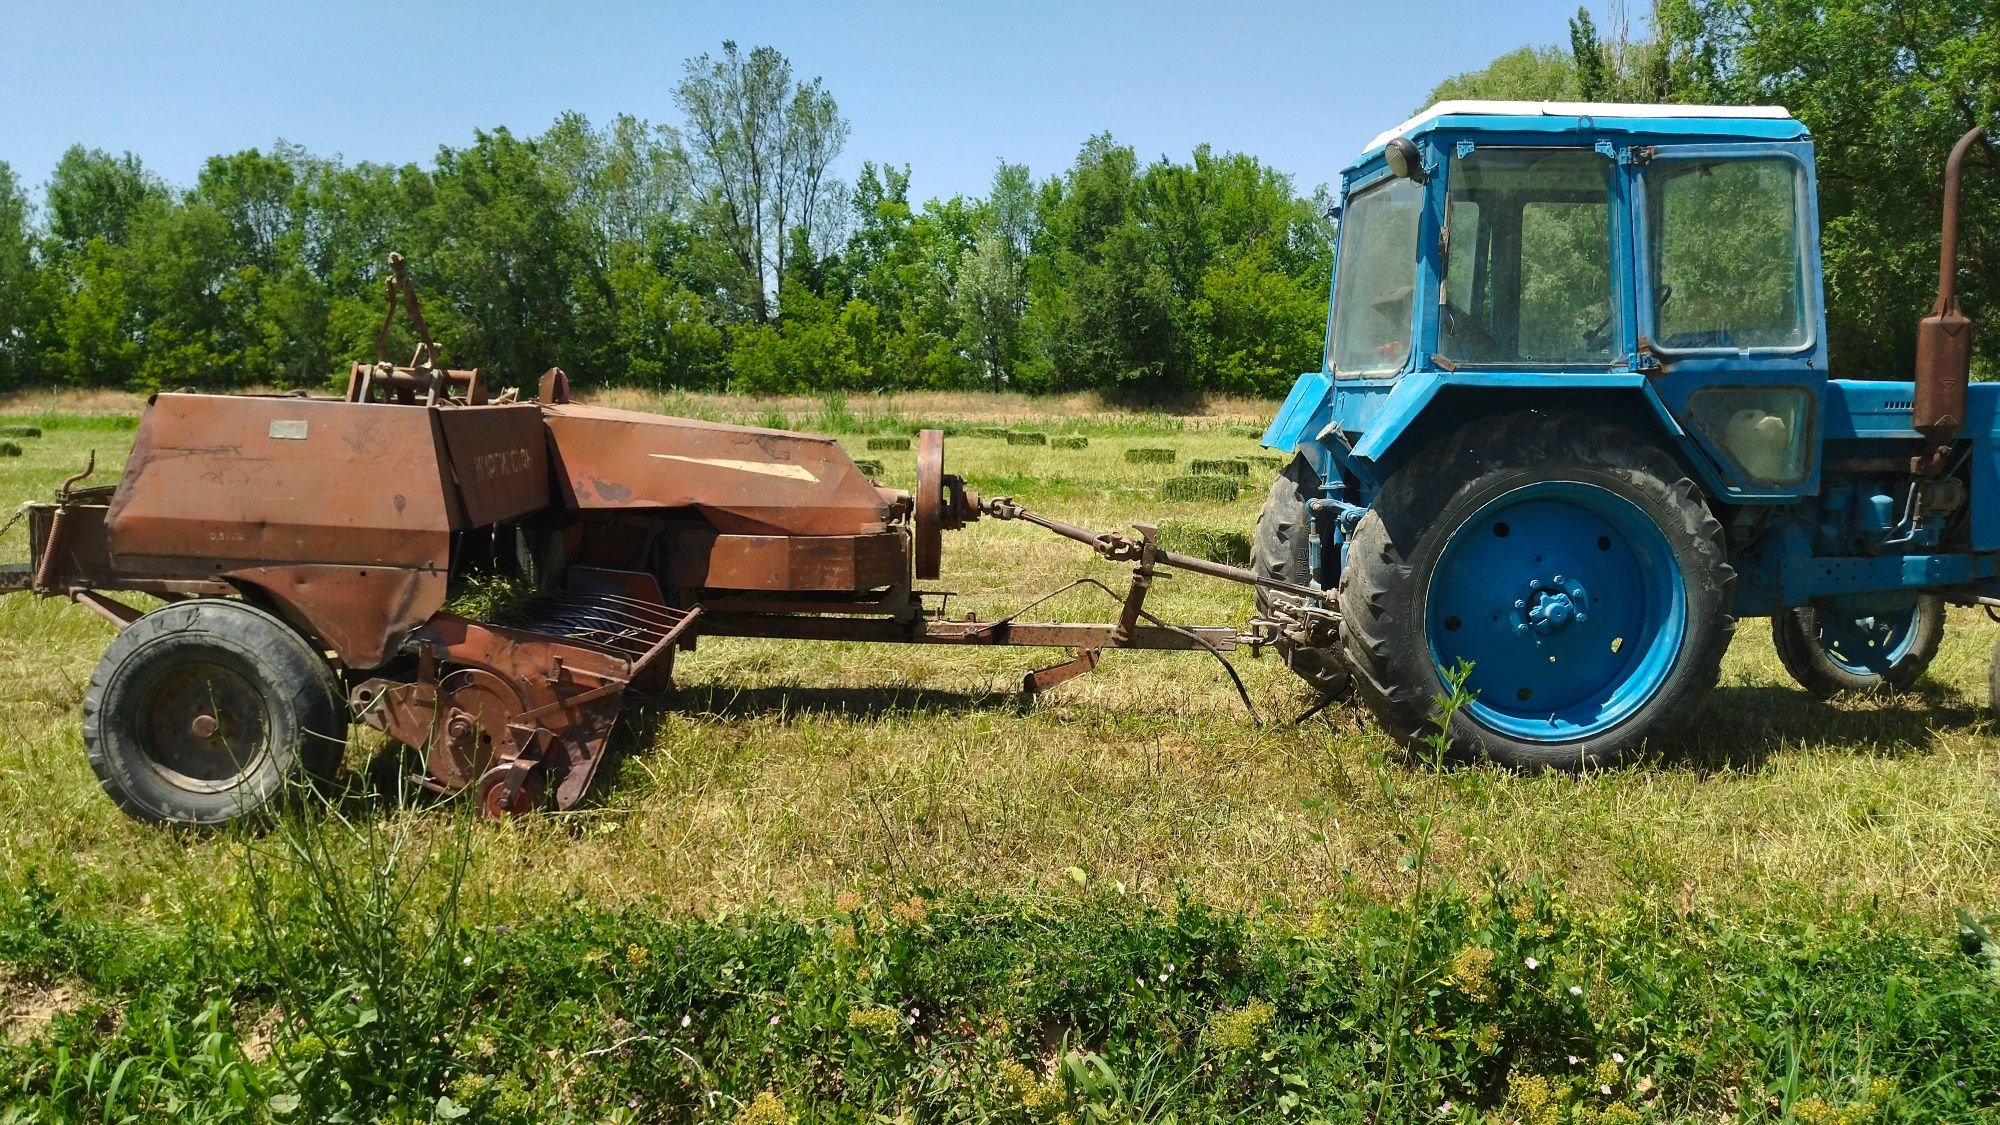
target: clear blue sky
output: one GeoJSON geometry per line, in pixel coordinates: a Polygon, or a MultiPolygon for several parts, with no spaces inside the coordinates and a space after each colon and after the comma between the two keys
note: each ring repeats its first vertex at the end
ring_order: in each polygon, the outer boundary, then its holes
{"type": "MultiPolygon", "coordinates": [[[[1086,136],[1107,129],[1145,158],[1184,157],[1199,141],[1252,154],[1293,175],[1302,191],[1337,178],[1339,168],[1372,136],[1414,110],[1436,80],[1526,43],[1564,42],[1577,0],[1240,3],[758,3],[357,0],[312,4],[297,0],[0,0],[0,156],[33,191],[71,143],[136,154],[172,184],[190,185],[206,156],[288,140],[349,161],[428,162],[440,144],[465,144],[475,128],[505,125],[520,134],[536,134],[567,109],[601,121],[621,112],[674,123],[671,91],[685,60],[732,38],[744,47],[769,44],[787,54],[801,76],[822,75],[854,129],[840,171],[849,175],[865,159],[911,165],[916,198],[983,192],[997,159],[1027,162],[1038,178],[1065,168],[1086,136]]],[[[1605,0],[1591,9],[1607,25],[1605,0]]]]}

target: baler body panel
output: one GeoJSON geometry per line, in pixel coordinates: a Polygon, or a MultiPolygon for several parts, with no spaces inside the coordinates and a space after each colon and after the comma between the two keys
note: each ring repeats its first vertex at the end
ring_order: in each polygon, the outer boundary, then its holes
{"type": "Polygon", "coordinates": [[[304,399],[161,394],[145,412],[107,518],[109,551],[121,569],[204,576],[247,564],[305,563],[405,567],[445,566],[457,506],[430,411],[304,399]]]}
{"type": "Polygon", "coordinates": [[[538,405],[524,404],[434,411],[448,459],[459,508],[455,527],[480,527],[515,519],[547,509],[551,499],[547,430],[538,405]]]}
{"type": "Polygon", "coordinates": [[[161,394],[145,413],[104,524],[111,565],[118,574],[180,581],[223,580],[260,591],[287,617],[321,638],[351,667],[376,667],[445,602],[454,531],[512,519],[547,508],[550,494],[546,434],[537,405],[492,406],[444,411],[302,398],[161,394]]]}
{"type": "Polygon", "coordinates": [[[882,496],[833,439],[784,431],[732,426],[607,408],[562,404],[542,407],[552,442],[556,480],[563,504],[575,509],[688,509],[697,512],[721,532],[748,535],[865,535],[883,532],[890,516],[882,496]]]}

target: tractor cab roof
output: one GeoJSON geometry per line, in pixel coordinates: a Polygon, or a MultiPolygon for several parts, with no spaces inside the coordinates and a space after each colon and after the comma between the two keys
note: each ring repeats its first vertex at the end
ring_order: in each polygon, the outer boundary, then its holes
{"type": "Polygon", "coordinates": [[[1809,135],[1806,127],[1781,106],[1730,106],[1482,100],[1443,100],[1374,138],[1348,171],[1352,172],[1378,156],[1389,141],[1400,136],[1416,140],[1435,131],[1521,135],[1549,135],[1552,142],[1589,143],[1615,136],[1655,143],[1802,140],[1809,135]]]}

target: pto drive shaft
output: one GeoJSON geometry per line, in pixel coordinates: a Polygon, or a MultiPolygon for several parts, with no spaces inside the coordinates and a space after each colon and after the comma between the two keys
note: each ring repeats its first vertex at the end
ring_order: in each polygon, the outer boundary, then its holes
{"type": "Polygon", "coordinates": [[[1002,520],[1019,520],[1041,526],[1060,535],[1088,545],[1108,560],[1147,562],[1277,591],[1297,597],[1327,613],[1334,598],[1331,592],[1262,576],[1250,570],[1163,550],[1157,546],[1155,525],[1134,524],[1141,534],[1139,541],[1115,532],[1097,532],[1038,514],[1007,497],[985,500],[982,506],[986,515],[1002,520]]]}

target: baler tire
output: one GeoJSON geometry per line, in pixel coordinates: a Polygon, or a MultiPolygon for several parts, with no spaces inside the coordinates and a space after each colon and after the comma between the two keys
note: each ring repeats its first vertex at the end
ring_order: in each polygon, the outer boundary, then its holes
{"type": "Polygon", "coordinates": [[[1571,739],[1532,739],[1495,728],[1494,721],[1519,721],[1499,706],[1493,721],[1481,721],[1478,700],[1454,710],[1446,733],[1449,757],[1462,761],[1486,759],[1510,768],[1575,770],[1612,765],[1688,716],[1718,678],[1720,661],[1731,637],[1734,572],[1726,560],[1722,530],[1696,486],[1672,458],[1625,428],[1588,414],[1526,411],[1474,423],[1413,457],[1387,481],[1350,540],[1342,581],[1343,645],[1359,697],[1394,736],[1416,750],[1435,736],[1445,682],[1433,651],[1428,615],[1433,577],[1455,535],[1520,489],[1566,485],[1622,499],[1657,530],[1672,557],[1681,587],[1680,641],[1656,683],[1601,728],[1585,727],[1571,739]]]}
{"type": "MultiPolygon", "coordinates": [[[[1259,575],[1296,584],[1311,584],[1312,576],[1309,553],[1311,548],[1308,501],[1319,495],[1320,483],[1316,472],[1301,458],[1297,458],[1276,477],[1258,517],[1253,540],[1252,570],[1259,575]]],[[[1352,677],[1339,648],[1304,648],[1282,638],[1273,647],[1285,664],[1323,698],[1343,699],[1351,693],[1352,677]]],[[[1255,594],[1257,615],[1269,618],[1275,606],[1293,603],[1292,596],[1257,586],[1255,594]]]]}
{"type": "Polygon", "coordinates": [[[1937,655],[1945,630],[1945,603],[1937,595],[1920,595],[1912,612],[1908,648],[1885,669],[1860,671],[1841,665],[1827,651],[1819,636],[1819,610],[1807,607],[1785,611],[1772,618],[1773,645],[1782,666],[1801,687],[1820,699],[1884,690],[1899,691],[1909,688],[1923,675],[1937,655]]]}
{"type": "Polygon", "coordinates": [[[114,639],[92,675],[83,700],[83,736],[91,765],[106,793],[126,812],[139,820],[207,829],[268,812],[303,781],[327,782],[336,774],[346,743],[349,717],[339,680],[323,654],[277,617],[239,600],[195,599],[170,604],[142,615],[114,639]],[[225,739],[233,727],[250,741],[247,760],[229,749],[225,739]]]}

